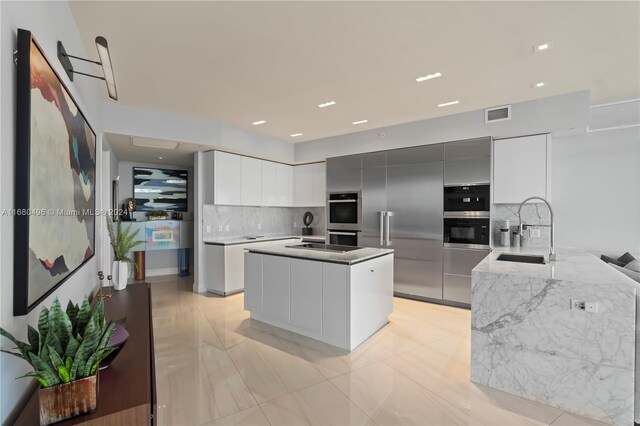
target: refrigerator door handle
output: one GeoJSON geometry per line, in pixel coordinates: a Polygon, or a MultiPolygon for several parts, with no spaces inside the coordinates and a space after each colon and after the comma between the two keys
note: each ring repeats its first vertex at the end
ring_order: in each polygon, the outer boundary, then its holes
{"type": "Polygon", "coordinates": [[[385,228],[384,219],[386,215],[386,213],[385,211],[381,211],[379,212],[380,218],[380,230],[379,228],[380,236],[380,246],[384,246],[384,232],[385,228]]]}
{"type": "Polygon", "coordinates": [[[385,215],[386,217],[386,230],[385,245],[387,246],[391,246],[392,242],[390,236],[390,219],[394,214],[394,212],[387,211],[385,215]]]}

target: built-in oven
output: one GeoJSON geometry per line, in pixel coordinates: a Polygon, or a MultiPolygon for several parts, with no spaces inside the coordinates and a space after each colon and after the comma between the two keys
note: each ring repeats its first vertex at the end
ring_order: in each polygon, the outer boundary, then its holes
{"type": "Polygon", "coordinates": [[[444,225],[443,239],[444,247],[464,248],[487,249],[490,243],[490,220],[487,213],[486,217],[470,217],[466,216],[452,217],[444,217],[443,221],[444,225]]]}
{"type": "Polygon", "coordinates": [[[360,231],[345,231],[327,230],[327,243],[331,245],[357,246],[360,246],[360,231]]]}
{"type": "Polygon", "coordinates": [[[479,216],[488,215],[490,208],[490,184],[471,184],[467,185],[444,186],[444,208],[445,218],[447,215],[464,216],[479,216]]]}
{"type": "Polygon", "coordinates": [[[358,231],[362,230],[362,205],[361,192],[336,192],[329,193],[327,201],[327,213],[328,211],[327,229],[336,230],[343,230],[358,231]]]}

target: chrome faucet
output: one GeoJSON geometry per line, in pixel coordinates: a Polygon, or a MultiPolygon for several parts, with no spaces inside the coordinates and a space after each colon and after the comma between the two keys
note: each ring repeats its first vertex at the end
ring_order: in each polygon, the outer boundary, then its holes
{"type": "Polygon", "coordinates": [[[521,203],[518,210],[519,228],[519,234],[522,239],[523,235],[524,224],[521,218],[521,210],[524,204],[532,200],[540,200],[544,202],[547,206],[549,210],[550,214],[550,225],[545,225],[539,224],[536,226],[548,226],[550,229],[550,246],[549,261],[555,261],[557,257],[555,253],[554,244],[554,214],[551,206],[549,202],[545,199],[541,197],[537,196],[533,196],[527,198],[523,201],[521,203]]]}

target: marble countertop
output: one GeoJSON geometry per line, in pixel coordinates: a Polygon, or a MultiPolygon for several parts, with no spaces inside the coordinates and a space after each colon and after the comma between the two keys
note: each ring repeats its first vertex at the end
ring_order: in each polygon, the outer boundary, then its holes
{"type": "Polygon", "coordinates": [[[549,249],[544,247],[526,247],[522,248],[506,247],[494,247],[492,252],[474,268],[473,272],[523,276],[535,278],[574,281],[578,281],[586,283],[618,283],[624,286],[635,287],[635,282],[609,266],[594,255],[578,249],[562,248],[556,250],[557,260],[553,261],[548,261],[549,249]],[[546,264],[532,264],[497,260],[498,256],[504,252],[519,254],[544,255],[546,264]]]}
{"type": "Polygon", "coordinates": [[[244,250],[254,253],[266,254],[310,260],[351,265],[363,262],[378,257],[392,254],[395,251],[391,249],[382,249],[366,247],[343,253],[338,253],[307,249],[301,249],[285,247],[291,243],[274,243],[254,247],[248,247],[244,250]]]}
{"type": "Polygon", "coordinates": [[[248,239],[245,237],[226,239],[220,239],[216,240],[204,239],[204,244],[221,245],[230,245],[247,244],[282,240],[289,239],[298,238],[314,242],[325,242],[325,235],[279,235],[271,236],[261,236],[260,238],[252,239],[248,239]]]}

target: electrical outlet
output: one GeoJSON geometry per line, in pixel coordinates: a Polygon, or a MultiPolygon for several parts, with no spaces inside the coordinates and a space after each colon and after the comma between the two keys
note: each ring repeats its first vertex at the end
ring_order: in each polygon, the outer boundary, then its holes
{"type": "Polygon", "coordinates": [[[223,226],[221,225],[219,225],[218,230],[218,231],[222,232],[220,231],[223,231],[223,226]]]}
{"type": "Polygon", "coordinates": [[[259,222],[257,225],[258,230],[262,229],[261,228],[261,224],[259,222]]]}
{"type": "Polygon", "coordinates": [[[541,237],[541,229],[531,228],[529,230],[529,236],[532,238],[537,238],[541,237]]]}
{"type": "Polygon", "coordinates": [[[593,313],[597,313],[598,311],[598,303],[596,302],[586,302],[585,305],[585,311],[588,312],[593,313]]]}
{"type": "Polygon", "coordinates": [[[570,301],[570,305],[571,309],[585,310],[585,302],[571,299],[570,301]]]}

